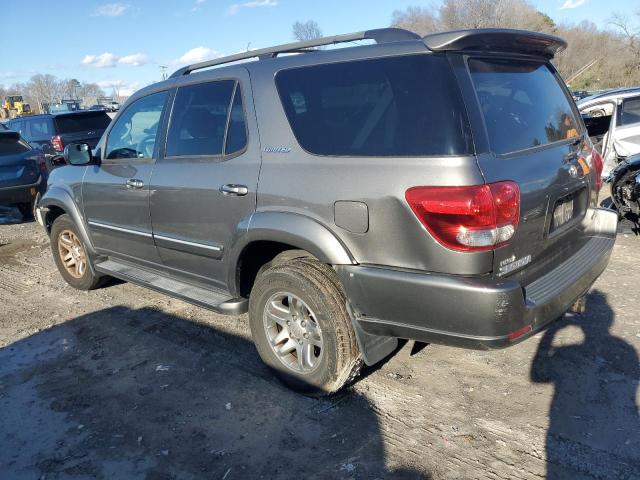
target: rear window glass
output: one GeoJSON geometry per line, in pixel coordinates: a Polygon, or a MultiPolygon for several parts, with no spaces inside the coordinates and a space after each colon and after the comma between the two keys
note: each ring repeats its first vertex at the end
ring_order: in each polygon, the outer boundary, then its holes
{"type": "Polygon", "coordinates": [[[556,142],[578,136],[578,124],[568,99],[554,75],[545,63],[524,61],[472,59],[469,63],[470,71],[484,117],[492,150],[496,153],[503,154],[556,142]]]}
{"type": "Polygon", "coordinates": [[[29,131],[28,136],[29,140],[37,141],[48,140],[54,135],[52,131],[52,126],[48,118],[42,118],[38,119],[31,119],[24,122],[29,125],[29,131]]]}
{"type": "Polygon", "coordinates": [[[408,56],[321,65],[284,70],[278,73],[276,79],[278,91],[292,129],[300,145],[309,152],[320,155],[349,156],[411,156],[467,154],[472,152],[471,140],[465,111],[455,79],[446,58],[438,55],[412,55],[408,56]]]}
{"type": "Polygon", "coordinates": [[[9,155],[13,155],[23,153],[31,150],[27,143],[20,139],[20,140],[8,138],[4,138],[0,135],[0,156],[9,155]]]}
{"type": "Polygon", "coordinates": [[[85,132],[93,130],[102,130],[106,129],[112,119],[104,112],[94,112],[96,113],[91,113],[56,117],[55,121],[58,128],[58,133],[63,134],[85,132]]]}

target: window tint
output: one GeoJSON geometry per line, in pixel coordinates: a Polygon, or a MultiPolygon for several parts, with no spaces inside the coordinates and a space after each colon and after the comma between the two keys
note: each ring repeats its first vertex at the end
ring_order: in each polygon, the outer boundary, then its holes
{"type": "Polygon", "coordinates": [[[550,143],[578,136],[578,126],[569,101],[557,80],[547,65],[543,63],[508,60],[485,60],[473,59],[469,61],[470,71],[484,117],[492,150],[498,154],[502,154],[550,143]]]}
{"type": "Polygon", "coordinates": [[[361,156],[398,156],[449,155],[471,153],[472,149],[468,125],[460,93],[446,57],[438,55],[414,55],[409,56],[304,67],[281,71],[276,78],[279,94],[294,134],[301,146],[311,153],[322,155],[361,156]]]}
{"type": "Polygon", "coordinates": [[[20,139],[16,139],[10,138],[0,135],[0,156],[9,155],[13,155],[23,153],[28,151],[32,149],[24,140],[20,139]]]}
{"type": "Polygon", "coordinates": [[[167,143],[166,156],[188,156],[207,155],[211,156],[222,155],[228,115],[235,83],[233,80],[225,80],[181,87],[177,91],[173,108],[167,143]]]}
{"type": "Polygon", "coordinates": [[[14,120],[16,121],[9,122],[8,125],[10,129],[10,130],[15,131],[20,133],[20,135],[26,138],[26,129],[23,121],[19,120],[14,120]]]}
{"type": "Polygon", "coordinates": [[[25,120],[25,122],[28,126],[27,138],[32,141],[36,141],[49,140],[54,134],[52,131],[52,126],[49,119],[45,118],[38,119],[25,120]]]}
{"type": "Polygon", "coordinates": [[[623,101],[621,121],[620,124],[621,126],[635,124],[640,122],[640,97],[633,97],[635,98],[630,98],[623,101]]]}
{"type": "Polygon", "coordinates": [[[129,158],[152,158],[156,139],[157,132],[166,97],[166,92],[160,92],[142,98],[132,103],[120,116],[110,131],[107,143],[106,152],[106,159],[129,158]]]}
{"type": "Polygon", "coordinates": [[[236,89],[230,115],[226,141],[225,154],[231,154],[242,150],[246,145],[246,130],[243,107],[241,90],[238,84],[236,89]]]}
{"type": "Polygon", "coordinates": [[[102,110],[101,112],[97,112],[74,114],[67,116],[58,116],[55,121],[58,129],[58,133],[63,134],[92,131],[90,130],[102,130],[106,129],[112,119],[104,112],[102,110]]]}

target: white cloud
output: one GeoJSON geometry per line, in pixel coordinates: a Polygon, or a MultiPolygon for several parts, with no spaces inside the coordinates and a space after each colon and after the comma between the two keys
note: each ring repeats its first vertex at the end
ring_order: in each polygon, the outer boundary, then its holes
{"type": "Polygon", "coordinates": [[[587,0],[566,0],[562,6],[561,5],[560,9],[570,9],[577,8],[585,4],[587,0]]]}
{"type": "Polygon", "coordinates": [[[279,2],[276,0],[253,0],[243,3],[236,3],[229,6],[227,10],[227,15],[231,16],[235,15],[239,12],[241,8],[246,8],[269,7],[273,7],[277,6],[279,2]]]}
{"type": "Polygon", "coordinates": [[[111,91],[115,94],[126,97],[131,95],[140,88],[139,82],[126,82],[122,80],[105,80],[97,82],[98,86],[107,92],[111,91]]]}
{"type": "Polygon", "coordinates": [[[111,4],[106,4],[98,6],[92,15],[93,16],[100,16],[115,17],[120,16],[124,14],[126,10],[130,8],[130,5],[119,3],[113,3],[111,4]]]}
{"type": "Polygon", "coordinates": [[[121,57],[108,52],[96,55],[86,55],[82,60],[82,64],[85,65],[98,68],[110,68],[119,65],[117,64],[131,66],[141,66],[147,64],[147,56],[141,53],[138,53],[127,55],[121,57]]]}
{"type": "Polygon", "coordinates": [[[120,64],[134,66],[141,66],[147,63],[147,59],[146,55],[139,53],[128,55],[119,58],[118,63],[120,64]]]}
{"type": "Polygon", "coordinates": [[[115,67],[119,58],[110,52],[106,52],[98,55],[87,55],[83,58],[82,63],[84,65],[100,68],[115,67]]]}
{"type": "Polygon", "coordinates": [[[221,55],[220,53],[212,49],[203,46],[199,46],[191,49],[184,53],[181,57],[177,59],[172,62],[174,64],[188,64],[197,63],[202,61],[220,57],[221,55]]]}

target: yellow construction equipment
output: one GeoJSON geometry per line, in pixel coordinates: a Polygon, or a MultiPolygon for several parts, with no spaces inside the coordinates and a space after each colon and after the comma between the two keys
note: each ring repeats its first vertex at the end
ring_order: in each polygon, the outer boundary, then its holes
{"type": "Polygon", "coordinates": [[[29,104],[24,102],[23,97],[19,95],[9,95],[4,98],[4,102],[0,106],[0,119],[13,118],[21,116],[31,115],[33,112],[29,104]]]}

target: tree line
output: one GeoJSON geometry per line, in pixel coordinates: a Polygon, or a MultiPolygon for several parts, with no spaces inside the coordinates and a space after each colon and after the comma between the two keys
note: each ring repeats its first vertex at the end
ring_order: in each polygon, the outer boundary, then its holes
{"type": "MultiPolygon", "coordinates": [[[[609,28],[600,30],[592,21],[583,21],[577,24],[557,24],[546,14],[538,10],[527,0],[446,0],[438,7],[410,7],[405,10],[397,10],[393,13],[392,26],[409,29],[423,35],[440,31],[473,28],[516,28],[548,33],[559,36],[568,42],[568,48],[554,59],[554,64],[573,90],[591,90],[640,85],[640,30],[633,27],[633,17],[615,14],[606,20],[609,28]]],[[[636,13],[636,20],[640,21],[640,8],[636,13]]]]}
{"type": "MultiPolygon", "coordinates": [[[[586,20],[577,24],[557,23],[527,0],[446,0],[439,6],[423,7],[415,6],[393,12],[391,26],[408,29],[422,35],[450,30],[481,28],[510,28],[530,30],[556,35],[568,41],[568,48],[554,59],[555,66],[574,90],[594,90],[624,86],[640,86],[640,28],[633,27],[633,18],[617,13],[606,19],[608,29],[601,29],[594,23],[586,20]]],[[[309,20],[305,22],[296,21],[292,27],[293,38],[299,41],[309,40],[323,35],[317,22],[309,20]]],[[[640,24],[640,8],[636,14],[636,19],[640,24]]]]}
{"type": "Polygon", "coordinates": [[[0,98],[4,99],[6,95],[22,95],[24,99],[36,113],[40,113],[44,111],[43,105],[60,103],[64,100],[76,100],[82,102],[86,105],[94,104],[98,97],[105,97],[105,92],[95,83],[85,82],[81,82],[75,79],[62,79],[50,74],[35,74],[26,82],[16,83],[7,88],[0,86],[0,98]]]}

